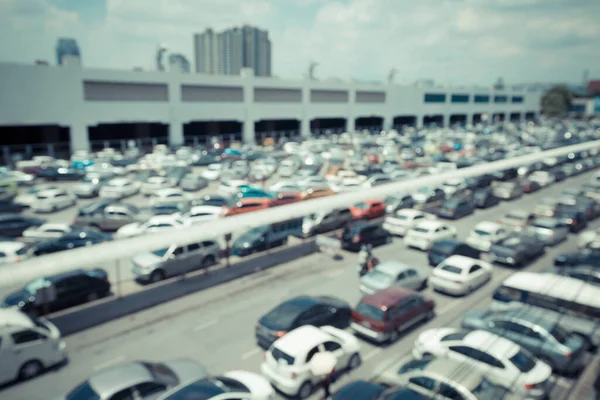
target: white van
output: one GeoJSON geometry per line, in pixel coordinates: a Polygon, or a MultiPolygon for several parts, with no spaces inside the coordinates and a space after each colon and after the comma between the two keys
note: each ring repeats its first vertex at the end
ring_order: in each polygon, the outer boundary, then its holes
{"type": "Polygon", "coordinates": [[[59,330],[50,322],[41,318],[32,318],[22,312],[11,309],[0,309],[0,385],[10,382],[17,379],[24,380],[33,378],[48,368],[63,363],[67,358],[65,342],[61,338],[59,330]]]}

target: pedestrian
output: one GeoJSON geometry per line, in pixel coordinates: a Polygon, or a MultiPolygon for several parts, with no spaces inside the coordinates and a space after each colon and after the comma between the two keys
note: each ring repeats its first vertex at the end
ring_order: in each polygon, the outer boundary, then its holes
{"type": "Polygon", "coordinates": [[[331,384],[335,373],[335,369],[326,376],[323,382],[324,394],[323,400],[328,400],[331,398],[330,387],[331,384]]]}

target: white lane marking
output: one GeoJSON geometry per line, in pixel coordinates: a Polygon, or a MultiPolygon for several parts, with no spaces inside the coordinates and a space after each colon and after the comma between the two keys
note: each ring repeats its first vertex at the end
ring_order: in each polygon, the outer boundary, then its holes
{"type": "Polygon", "coordinates": [[[218,323],[218,320],[211,320],[197,326],[192,330],[195,331],[195,332],[203,330],[215,325],[218,323]]]}
{"type": "Polygon", "coordinates": [[[241,359],[244,360],[248,359],[260,353],[260,349],[259,348],[255,348],[251,350],[246,352],[241,355],[241,359]]]}
{"type": "Polygon", "coordinates": [[[95,365],[93,369],[97,371],[119,363],[124,361],[126,358],[123,356],[121,356],[95,365]]]}
{"type": "Polygon", "coordinates": [[[457,301],[455,300],[448,302],[444,307],[435,310],[437,314],[443,314],[453,308],[457,305],[457,301]]]}
{"type": "Polygon", "coordinates": [[[378,355],[383,350],[379,349],[375,349],[365,355],[362,359],[365,361],[370,359],[378,355]]]}
{"type": "Polygon", "coordinates": [[[329,278],[334,278],[341,275],[346,271],[342,269],[341,270],[333,271],[330,272],[325,275],[329,278]]]}

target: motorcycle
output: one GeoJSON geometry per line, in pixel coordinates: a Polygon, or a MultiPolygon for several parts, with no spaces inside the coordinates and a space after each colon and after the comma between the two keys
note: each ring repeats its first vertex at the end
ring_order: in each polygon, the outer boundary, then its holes
{"type": "Polygon", "coordinates": [[[358,271],[360,278],[369,272],[371,272],[379,263],[379,259],[374,256],[372,256],[363,264],[359,263],[358,268],[357,267],[358,271]]]}

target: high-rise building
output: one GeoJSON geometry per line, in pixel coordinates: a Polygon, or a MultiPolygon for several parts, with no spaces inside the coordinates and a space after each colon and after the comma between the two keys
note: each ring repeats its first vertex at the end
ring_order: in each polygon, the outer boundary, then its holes
{"type": "Polygon", "coordinates": [[[76,40],[72,38],[58,38],[56,47],[57,65],[81,65],[81,55],[79,47],[76,40]]]}
{"type": "Polygon", "coordinates": [[[182,54],[178,53],[171,53],[169,56],[169,71],[176,71],[182,73],[190,73],[190,63],[186,57],[182,54]]]}
{"type": "Polygon", "coordinates": [[[194,35],[194,44],[196,71],[198,73],[229,75],[239,75],[242,68],[252,68],[256,76],[271,76],[271,43],[269,39],[268,32],[251,26],[243,26],[226,30],[220,33],[216,33],[212,29],[208,29],[203,33],[194,35]]]}

